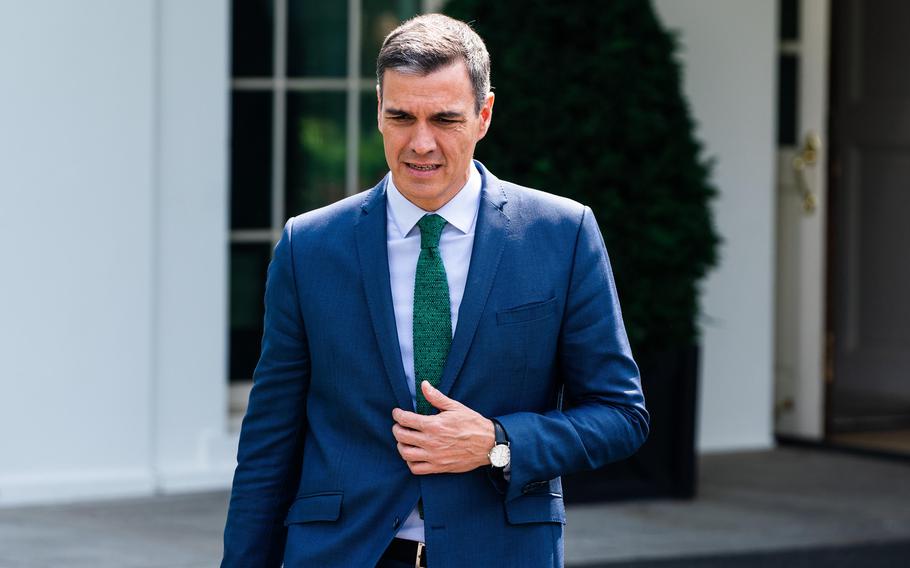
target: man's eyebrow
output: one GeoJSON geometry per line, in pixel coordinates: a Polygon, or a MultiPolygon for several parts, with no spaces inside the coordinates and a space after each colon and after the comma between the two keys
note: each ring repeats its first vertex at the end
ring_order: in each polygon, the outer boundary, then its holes
{"type": "MultiPolygon", "coordinates": [[[[432,119],[459,120],[463,120],[465,117],[464,113],[452,110],[442,111],[435,113],[431,117],[432,119]]],[[[413,115],[407,111],[401,109],[391,108],[387,108],[384,112],[385,115],[392,116],[413,117],[413,115]]]]}
{"type": "Polygon", "coordinates": [[[437,119],[450,119],[461,120],[465,118],[464,113],[456,111],[444,111],[433,114],[432,118],[437,119]]]}
{"type": "Polygon", "coordinates": [[[393,108],[388,108],[384,110],[384,114],[388,115],[403,116],[408,116],[408,117],[412,116],[410,113],[404,110],[393,108]]]}

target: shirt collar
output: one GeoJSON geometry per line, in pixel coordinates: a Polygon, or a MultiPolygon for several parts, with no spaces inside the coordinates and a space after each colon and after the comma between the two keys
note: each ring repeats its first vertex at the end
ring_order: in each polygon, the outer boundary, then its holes
{"type": "Polygon", "coordinates": [[[445,218],[448,223],[466,235],[473,229],[479,208],[482,180],[476,166],[472,163],[470,169],[469,178],[466,183],[454,197],[437,211],[432,212],[423,210],[405,198],[394,184],[391,173],[388,175],[386,191],[388,206],[388,213],[402,237],[407,236],[422,217],[428,213],[436,213],[445,218]]]}

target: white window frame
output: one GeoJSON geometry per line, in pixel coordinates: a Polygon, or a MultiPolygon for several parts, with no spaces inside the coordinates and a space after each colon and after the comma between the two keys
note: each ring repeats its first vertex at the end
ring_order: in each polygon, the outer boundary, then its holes
{"type": "MultiPolygon", "coordinates": [[[[280,239],[283,228],[289,216],[285,206],[286,157],[285,152],[287,109],[287,94],[295,92],[346,93],[346,138],[345,195],[352,195],[364,189],[359,186],[359,160],[361,95],[374,92],[376,85],[375,79],[361,77],[362,0],[348,0],[347,43],[347,75],[343,77],[317,77],[291,78],[286,75],[288,20],[288,0],[275,0],[272,77],[231,78],[231,92],[272,92],[272,117],[271,206],[269,227],[258,229],[230,229],[229,244],[268,244],[274,246],[280,239]]],[[[234,418],[244,415],[253,377],[239,380],[235,377],[228,377],[230,384],[229,408],[233,426],[239,427],[239,421],[234,418]]],[[[420,13],[439,12],[446,0],[420,0],[420,13]]]]}

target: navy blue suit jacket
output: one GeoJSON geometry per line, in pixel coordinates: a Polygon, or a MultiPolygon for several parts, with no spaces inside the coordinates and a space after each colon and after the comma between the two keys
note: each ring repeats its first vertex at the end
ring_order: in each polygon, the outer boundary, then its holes
{"type": "Polygon", "coordinates": [[[502,423],[512,443],[511,480],[506,483],[483,468],[460,474],[413,476],[398,453],[392,431],[392,408],[413,409],[400,355],[391,296],[387,251],[385,182],[366,192],[289,220],[269,268],[266,295],[265,335],[242,431],[224,540],[224,566],[362,566],[372,568],[422,494],[429,565],[434,568],[476,566],[562,566],[564,511],[560,475],[601,466],[634,453],[648,435],[648,420],[636,365],[630,352],[606,250],[591,210],[570,200],[500,181],[476,161],[484,182],[471,263],[456,330],[439,388],[443,393],[502,423]]]}

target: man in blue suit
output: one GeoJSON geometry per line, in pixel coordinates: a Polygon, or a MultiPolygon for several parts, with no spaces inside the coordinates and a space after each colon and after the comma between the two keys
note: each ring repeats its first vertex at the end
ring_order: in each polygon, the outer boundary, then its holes
{"type": "Polygon", "coordinates": [[[622,459],[635,452],[647,436],[648,422],[637,369],[630,352],[606,250],[591,210],[575,202],[499,180],[472,156],[476,144],[490,128],[494,98],[489,81],[489,57],[481,39],[466,24],[440,15],[425,15],[406,22],[387,37],[377,60],[378,121],[391,173],[373,189],[288,221],[268,273],[264,341],[243,426],[225,535],[223,566],[399,567],[562,566],[564,510],[560,476],[622,459]]]}

